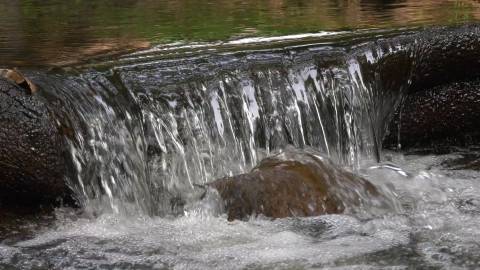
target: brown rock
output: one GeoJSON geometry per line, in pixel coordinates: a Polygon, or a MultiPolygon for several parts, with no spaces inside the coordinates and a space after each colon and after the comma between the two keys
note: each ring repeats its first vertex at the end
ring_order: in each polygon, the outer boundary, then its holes
{"type": "Polygon", "coordinates": [[[282,154],[263,160],[258,166],[248,173],[218,180],[210,184],[217,190],[224,201],[229,220],[242,219],[252,215],[262,215],[274,218],[315,216],[325,214],[343,213],[347,208],[358,206],[370,198],[381,197],[376,187],[366,180],[336,167],[327,159],[310,154],[296,154],[282,153],[282,154]]]}

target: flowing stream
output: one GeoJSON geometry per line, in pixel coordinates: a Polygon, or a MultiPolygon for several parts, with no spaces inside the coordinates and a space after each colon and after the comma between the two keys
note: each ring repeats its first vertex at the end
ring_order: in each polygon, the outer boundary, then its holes
{"type": "MultiPolygon", "coordinates": [[[[79,200],[83,211],[66,208],[55,209],[54,217],[34,227],[30,221],[0,237],[0,269],[276,269],[335,268],[382,269],[480,267],[478,234],[479,172],[460,165],[453,168],[455,161],[466,157],[477,162],[479,157],[474,150],[445,155],[409,155],[382,151],[381,143],[388,121],[411,82],[410,71],[414,68],[415,60],[395,79],[377,75],[386,69],[384,58],[413,53],[412,45],[393,39],[381,39],[399,33],[384,31],[356,31],[257,39],[245,39],[222,44],[187,46],[161,46],[71,70],[26,71],[40,87],[41,98],[45,99],[67,138],[72,171],[67,180],[79,200]],[[259,217],[244,221],[227,222],[217,194],[209,192],[203,201],[198,196],[199,186],[219,178],[247,172],[264,158],[279,152],[300,151],[299,148],[327,156],[340,166],[363,176],[385,192],[398,207],[380,215],[374,212],[368,217],[345,214],[271,220],[259,217]],[[18,232],[30,231],[35,230],[26,237],[18,237],[18,232]],[[166,57],[180,50],[185,57],[166,57]],[[265,44],[278,44],[268,49],[265,44]]],[[[414,30],[403,30],[403,35],[414,30]]]]}
{"type": "MultiPolygon", "coordinates": [[[[225,176],[245,172],[252,168],[263,158],[288,146],[296,148],[312,147],[337,162],[355,170],[359,168],[361,156],[380,159],[380,145],[386,122],[400,100],[402,92],[408,85],[408,78],[403,78],[397,89],[383,89],[378,81],[366,81],[364,74],[385,54],[395,55],[410,50],[410,46],[393,42],[386,42],[382,48],[371,42],[359,47],[330,48],[319,45],[290,46],[278,51],[248,51],[204,56],[197,52],[198,56],[169,60],[158,60],[157,50],[132,55],[119,60],[103,71],[90,70],[79,75],[59,74],[49,75],[39,74],[37,80],[50,103],[55,104],[53,110],[64,127],[68,130],[72,158],[76,171],[69,181],[83,206],[91,206],[99,201],[108,200],[111,209],[116,212],[125,210],[127,204],[146,214],[164,214],[170,206],[168,198],[189,197],[197,186],[225,176]]],[[[330,36],[334,33],[325,33],[319,36],[330,36]]]]}

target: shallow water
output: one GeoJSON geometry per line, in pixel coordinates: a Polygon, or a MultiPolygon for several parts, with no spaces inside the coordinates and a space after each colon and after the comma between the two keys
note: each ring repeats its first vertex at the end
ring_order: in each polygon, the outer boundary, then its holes
{"type": "Polygon", "coordinates": [[[389,189],[403,206],[401,210],[364,219],[353,215],[329,215],[307,218],[292,218],[272,220],[260,217],[244,221],[227,222],[225,215],[221,213],[214,193],[208,199],[188,205],[185,212],[181,217],[147,217],[139,215],[121,215],[105,213],[95,217],[88,217],[83,214],[74,214],[70,209],[56,209],[56,221],[51,221],[41,229],[35,228],[29,239],[17,239],[4,232],[0,250],[0,268],[11,269],[74,269],[87,268],[110,269],[311,269],[321,268],[342,269],[398,269],[417,268],[430,269],[475,268],[480,266],[478,251],[480,243],[480,231],[477,226],[480,221],[480,171],[448,168],[452,160],[457,160],[467,153],[470,157],[476,151],[470,151],[444,155],[406,155],[395,153],[386,153],[392,162],[380,164],[364,160],[360,172],[377,186],[389,189]]]}
{"type": "Polygon", "coordinates": [[[109,53],[119,53],[160,44],[179,42],[184,43],[222,41],[245,37],[276,36],[338,30],[347,30],[373,28],[391,28],[418,26],[454,24],[477,21],[480,17],[480,10],[478,2],[473,0],[391,0],[387,1],[369,0],[354,1],[340,0],[316,1],[292,0],[242,0],[236,1],[218,0],[202,1],[180,0],[143,1],[133,0],[69,1],[53,0],[39,1],[33,0],[7,1],[0,1],[0,49],[1,65],[31,66],[62,65],[76,63],[92,57],[109,53]]]}

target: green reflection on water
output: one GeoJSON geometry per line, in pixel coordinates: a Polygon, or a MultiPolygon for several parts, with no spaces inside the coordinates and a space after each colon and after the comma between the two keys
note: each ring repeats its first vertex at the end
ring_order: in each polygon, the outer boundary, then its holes
{"type": "Polygon", "coordinates": [[[150,42],[154,44],[181,41],[187,42],[223,40],[248,36],[271,36],[320,31],[366,28],[390,28],[394,27],[439,24],[452,24],[474,21],[480,17],[480,4],[473,0],[452,1],[446,0],[353,0],[325,0],[321,1],[293,0],[154,0],[146,1],[124,0],[98,0],[94,1],[80,0],[67,1],[59,0],[21,0],[19,1],[0,1],[0,8],[3,12],[0,21],[0,54],[7,63],[16,59],[34,61],[42,61],[94,54],[109,50],[142,47],[132,41],[150,42]]]}

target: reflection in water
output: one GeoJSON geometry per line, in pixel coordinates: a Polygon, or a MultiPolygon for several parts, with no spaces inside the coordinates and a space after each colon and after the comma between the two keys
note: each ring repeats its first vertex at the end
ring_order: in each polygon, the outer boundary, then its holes
{"type": "Polygon", "coordinates": [[[53,0],[43,1],[24,0],[20,1],[0,1],[1,14],[0,21],[0,55],[3,60],[1,65],[34,65],[71,64],[106,51],[121,52],[146,47],[150,41],[155,44],[177,41],[203,41],[222,40],[248,36],[266,36],[345,29],[374,28],[387,28],[403,26],[461,23],[480,19],[480,10],[477,2],[470,0],[453,1],[443,0],[437,1],[393,0],[387,1],[365,0],[359,1],[331,0],[327,1],[249,0],[234,1],[220,0],[201,2],[188,0],[174,1],[114,1],[110,0],[94,1],[67,1],[53,0]]]}

